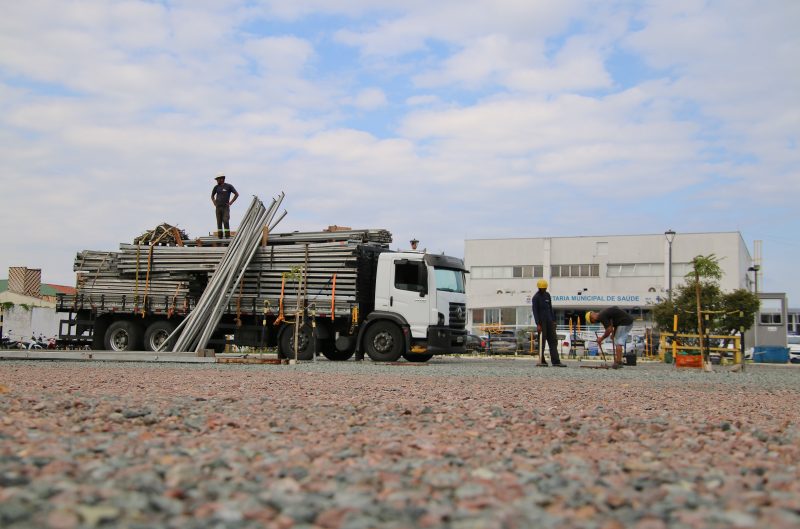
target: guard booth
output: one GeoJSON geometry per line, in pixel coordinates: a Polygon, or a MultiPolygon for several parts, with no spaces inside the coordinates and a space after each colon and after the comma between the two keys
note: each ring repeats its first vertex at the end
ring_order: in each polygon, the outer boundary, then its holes
{"type": "Polygon", "coordinates": [[[787,331],[787,301],[785,293],[760,293],[757,294],[760,301],[760,308],[756,315],[755,325],[748,332],[747,341],[754,344],[753,358],[757,362],[784,363],[788,362],[787,331]]]}

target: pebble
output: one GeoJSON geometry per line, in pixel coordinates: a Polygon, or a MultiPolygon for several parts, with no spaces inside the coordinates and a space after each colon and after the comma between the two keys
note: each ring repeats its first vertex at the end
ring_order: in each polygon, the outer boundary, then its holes
{"type": "Polygon", "coordinates": [[[743,373],[678,371],[670,366],[642,365],[617,371],[572,369],[536,370],[531,361],[437,358],[423,367],[323,361],[286,366],[132,364],[7,361],[0,367],[0,523],[4,528],[187,527],[336,529],[384,528],[482,529],[549,528],[621,529],[798,527],[800,519],[800,370],[754,366],[743,373]]]}

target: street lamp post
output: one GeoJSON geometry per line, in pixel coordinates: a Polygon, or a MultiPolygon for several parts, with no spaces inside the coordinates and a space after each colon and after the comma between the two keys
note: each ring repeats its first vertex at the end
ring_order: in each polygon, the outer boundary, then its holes
{"type": "Polygon", "coordinates": [[[675,231],[669,228],[664,234],[667,241],[669,249],[668,250],[668,298],[671,303],[672,301],[672,244],[676,235],[675,231]]]}
{"type": "MultiPolygon", "coordinates": [[[[757,298],[758,296],[758,273],[760,269],[760,265],[756,264],[748,268],[748,272],[754,272],[754,290],[757,298]]],[[[758,342],[758,327],[759,323],[760,303],[759,304],[759,309],[756,311],[754,319],[754,352],[758,342]]]]}

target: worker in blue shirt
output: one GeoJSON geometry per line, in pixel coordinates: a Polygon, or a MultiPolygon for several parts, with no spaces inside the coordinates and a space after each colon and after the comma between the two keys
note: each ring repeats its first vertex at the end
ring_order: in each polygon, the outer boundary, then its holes
{"type": "Polygon", "coordinates": [[[215,178],[217,183],[212,190],[211,198],[216,210],[217,232],[218,238],[226,238],[230,237],[230,228],[229,224],[230,218],[230,206],[235,202],[239,195],[235,188],[230,184],[225,183],[225,177],[224,173],[219,173],[215,178]],[[233,199],[230,198],[233,193],[233,199]]]}

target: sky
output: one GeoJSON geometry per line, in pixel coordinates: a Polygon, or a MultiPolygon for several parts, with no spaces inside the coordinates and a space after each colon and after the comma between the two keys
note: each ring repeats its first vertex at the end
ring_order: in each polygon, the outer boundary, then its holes
{"type": "Polygon", "coordinates": [[[0,180],[5,191],[0,278],[10,265],[42,269],[44,282],[74,285],[73,258],[80,249],[111,250],[166,221],[197,237],[216,229],[210,196],[214,175],[223,171],[242,196],[231,210],[235,226],[254,194],[266,202],[283,191],[288,214],[277,231],[318,230],[331,225],[390,229],[397,248],[416,237],[427,250],[463,257],[464,239],[662,233],[669,228],[681,232],[739,231],[752,254],[755,240],[763,241],[761,290],[788,293],[791,306],[800,306],[800,36],[800,3],[792,0],[549,1],[529,0],[200,0],[168,1],[38,0],[5,4],[0,24],[0,180]]]}

